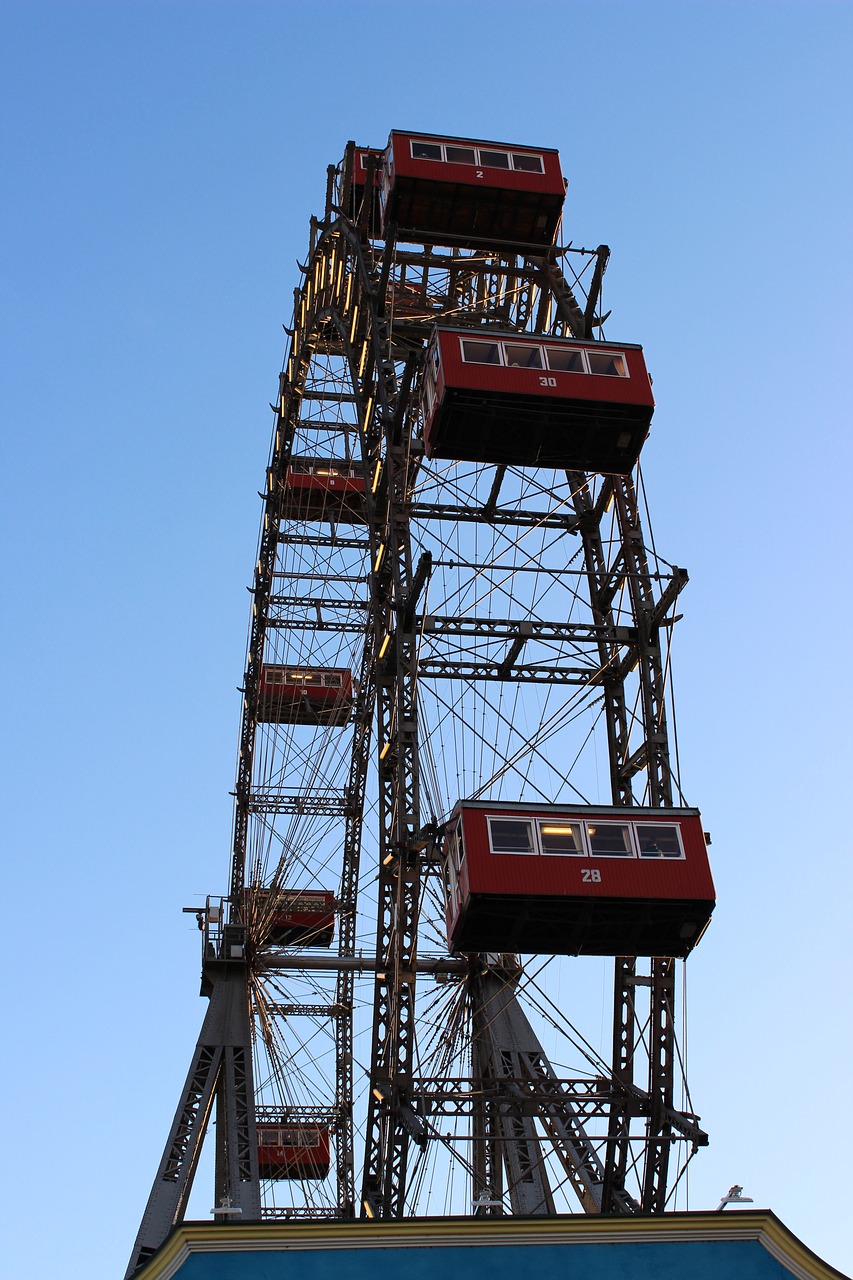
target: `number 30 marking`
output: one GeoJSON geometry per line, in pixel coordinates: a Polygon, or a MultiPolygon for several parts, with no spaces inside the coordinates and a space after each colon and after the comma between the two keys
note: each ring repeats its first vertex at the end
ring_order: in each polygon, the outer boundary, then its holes
{"type": "Polygon", "coordinates": [[[539,381],[542,387],[555,387],[558,385],[555,377],[540,376],[539,381]]]}
{"type": "Polygon", "coordinates": [[[601,872],[597,869],[582,869],[582,882],[589,883],[601,883],[601,872]]]}

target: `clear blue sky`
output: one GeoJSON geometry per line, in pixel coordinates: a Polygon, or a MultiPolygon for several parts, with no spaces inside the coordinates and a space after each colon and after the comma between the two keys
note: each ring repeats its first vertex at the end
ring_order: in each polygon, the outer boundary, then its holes
{"type": "Polygon", "coordinates": [[[851,837],[847,814],[851,759],[849,409],[852,6],[848,3],[414,3],[46,2],[2,2],[2,356],[4,600],[7,1053],[3,1056],[5,1262],[11,1276],[106,1280],[122,1274],[200,1024],[197,931],[179,909],[225,887],[248,598],[270,414],[310,213],[322,211],[326,167],[350,139],[380,147],[393,126],[559,147],[570,184],[565,227],[576,244],[612,246],[606,296],[610,337],[644,343],[659,405],[643,462],[659,549],[691,572],[675,659],[683,779],[713,834],[719,911],[690,968],[690,1087],[713,1143],[692,1165],[690,1207],[712,1207],[736,1180],[830,1262],[851,1272],[849,1130],[851,837]]]}

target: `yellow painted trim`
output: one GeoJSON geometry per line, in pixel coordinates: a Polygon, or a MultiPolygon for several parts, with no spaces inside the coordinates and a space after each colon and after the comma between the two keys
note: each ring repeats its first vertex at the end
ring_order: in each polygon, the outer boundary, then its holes
{"type": "Polygon", "coordinates": [[[158,1253],[138,1275],[136,1280],[170,1280],[192,1253],[289,1251],[472,1246],[607,1244],[665,1242],[758,1241],[778,1263],[800,1280],[848,1280],[799,1241],[769,1210],[666,1214],[624,1218],[572,1216],[547,1220],[507,1218],[502,1220],[427,1219],[397,1222],[282,1222],[217,1224],[206,1222],[184,1223],[174,1231],[158,1253]]]}

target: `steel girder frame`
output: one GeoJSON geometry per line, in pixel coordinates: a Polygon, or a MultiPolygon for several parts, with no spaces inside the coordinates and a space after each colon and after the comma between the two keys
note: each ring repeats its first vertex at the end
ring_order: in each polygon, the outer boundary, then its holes
{"type": "MultiPolygon", "coordinates": [[[[648,804],[667,808],[674,802],[666,720],[665,683],[659,637],[666,615],[688,579],[685,570],[675,569],[668,587],[656,600],[641,528],[635,487],[629,477],[608,476],[595,503],[583,473],[570,473],[575,509],[579,519],[594,620],[600,631],[600,658],[604,675],[605,703],[613,804],[634,804],[632,778],[645,769],[648,804]],[[628,587],[636,633],[636,657],[641,701],[642,743],[631,753],[624,693],[625,664],[614,664],[617,631],[612,609],[614,595],[622,582],[628,587]],[[621,543],[615,566],[607,563],[600,530],[602,516],[613,499],[621,543]]],[[[674,960],[652,959],[648,978],[639,977],[634,957],[617,957],[615,965],[612,1059],[613,1089],[604,1195],[604,1209],[618,1210],[613,1198],[623,1189],[628,1168],[631,1120],[637,1109],[634,1093],[634,1060],[636,1048],[636,991],[639,984],[649,989],[651,1034],[647,1096],[653,1100],[647,1130],[648,1141],[641,1203],[644,1210],[662,1212],[666,1198],[671,1126],[665,1116],[672,1114],[674,1058],[674,960]]]]}
{"type": "MultiPolygon", "coordinates": [[[[312,355],[312,333],[333,324],[349,364],[354,401],[358,410],[365,477],[371,480],[366,497],[371,573],[368,630],[360,681],[361,693],[348,791],[339,954],[342,960],[354,953],[358,849],[373,705],[378,727],[380,844],[379,903],[376,953],[383,965],[376,975],[370,1095],[362,1204],[380,1215],[401,1212],[412,1123],[405,1082],[410,1078],[415,1010],[415,977],[420,868],[415,691],[415,652],[412,628],[412,571],[407,522],[400,517],[408,487],[404,450],[400,446],[396,374],[380,303],[394,244],[389,245],[378,267],[367,239],[344,221],[327,220],[314,239],[302,291],[296,295],[296,328],[281,388],[281,404],[270,472],[274,485],[285,471],[299,407],[294,372],[303,383],[312,355]]],[[[276,546],[280,540],[281,511],[269,505],[255,582],[256,609],[246,676],[246,705],[238,773],[231,903],[239,902],[245,875],[247,825],[253,802],[252,759],[264,639],[269,617],[276,546]]],[[[335,1004],[351,1013],[337,1022],[337,1095],[343,1119],[338,1142],[339,1208],[342,1216],[352,1215],[352,969],[341,965],[335,1004]]]]}
{"type": "MultiPolygon", "coordinates": [[[[357,416],[365,478],[369,482],[381,449],[381,412],[393,391],[393,368],[377,381],[385,393],[376,403],[376,352],[381,348],[371,301],[376,286],[363,253],[363,241],[349,224],[328,217],[322,228],[312,219],[312,247],[302,289],[295,292],[295,324],[289,356],[281,380],[276,432],[269,471],[270,487],[254,590],[257,608],[253,621],[245,683],[246,700],[236,794],[234,848],[232,863],[232,909],[239,903],[246,872],[247,817],[258,794],[252,780],[252,757],[257,719],[258,689],[266,633],[271,625],[272,586],[276,549],[290,536],[283,532],[282,496],[284,479],[302,409],[303,391],[316,347],[332,343],[349,370],[350,398],[357,416]]],[[[353,1049],[352,1022],[354,969],[345,962],[355,954],[358,880],[365,788],[378,686],[375,676],[382,604],[376,604],[385,589],[374,574],[373,611],[368,614],[359,680],[349,778],[340,806],[346,817],[339,898],[339,969],[335,1002],[336,1089],[336,1168],[339,1217],[352,1217],[356,1211],[354,1173],[353,1118],[353,1049]]],[[[372,484],[365,485],[370,563],[377,562],[383,518],[382,496],[372,484]]],[[[379,722],[389,717],[383,708],[379,722]]]]}
{"type": "Polygon", "coordinates": [[[371,612],[377,663],[375,672],[379,785],[379,870],[376,956],[382,967],[376,974],[362,1200],[362,1211],[369,1216],[401,1216],[404,1209],[408,1152],[411,1136],[421,1137],[410,1102],[415,1029],[416,963],[421,874],[417,706],[416,701],[416,639],[413,624],[415,578],[405,506],[409,476],[407,452],[401,444],[402,413],[388,327],[381,313],[394,244],[393,234],[388,237],[380,267],[370,282],[363,303],[367,357],[361,396],[373,398],[373,419],[364,426],[364,458],[377,464],[371,540],[374,557],[371,590],[371,612]]]}
{"type": "MultiPolygon", "coordinates": [[[[412,467],[406,446],[407,386],[397,387],[394,349],[384,315],[386,291],[395,249],[393,228],[376,256],[362,226],[360,262],[361,296],[353,296],[363,353],[360,398],[375,407],[362,435],[366,464],[379,466],[373,487],[371,608],[375,650],[380,802],[380,879],[376,951],[377,971],[362,1203],[368,1216],[401,1216],[405,1210],[407,1154],[410,1142],[426,1143],[429,1131],[414,1109],[412,1073],[419,896],[422,876],[418,778],[418,727],[414,690],[417,674],[414,640],[418,586],[413,568],[409,525],[412,467]]],[[[633,804],[632,777],[643,769],[650,804],[672,804],[658,628],[687,575],[677,576],[665,596],[655,602],[632,482],[608,479],[594,504],[585,476],[570,476],[587,569],[604,691],[613,802],[633,804]],[[617,498],[623,582],[627,580],[636,627],[644,741],[630,756],[624,689],[625,665],[614,664],[616,629],[610,604],[616,577],[603,552],[599,524],[611,491],[617,498]]],[[[673,962],[653,961],[651,979],[638,978],[632,958],[616,961],[613,1076],[609,1135],[603,1167],[568,1100],[557,1093],[543,1122],[556,1151],[561,1151],[553,1109],[564,1111],[563,1131],[573,1137],[573,1180],[583,1207],[595,1213],[663,1208],[671,1131],[673,1052],[673,962]],[[634,991],[638,982],[651,987],[653,1039],[648,1093],[633,1085],[634,991]],[[641,1091],[652,1103],[641,1205],[624,1190],[631,1122],[641,1091]]],[[[467,290],[478,306],[492,306],[491,318],[512,323],[512,305],[532,311],[536,282],[541,290],[535,328],[548,319],[543,300],[548,286],[556,312],[575,336],[589,337],[607,252],[600,250],[587,307],[582,311],[552,259],[531,260],[527,272],[515,270],[514,304],[503,285],[513,269],[498,260],[495,271],[459,267],[447,288],[467,290]]],[[[480,1137],[475,1200],[488,1188],[484,1162],[492,1167],[492,1190],[498,1177],[496,1163],[504,1162],[510,1187],[519,1187],[517,1145],[529,1144],[534,1135],[516,1133],[494,1108],[472,1119],[480,1137]]],[[[511,1075],[520,1065],[476,1033],[471,1052],[492,1079],[511,1075]]],[[[508,1042],[529,1040],[533,1033],[513,994],[504,995],[501,1019],[508,1042]]],[[[515,1211],[553,1211],[541,1161],[533,1161],[539,1185],[532,1197],[510,1192],[515,1211]]],[[[470,993],[474,1027],[482,1017],[483,980],[470,993]]],[[[529,1044],[541,1080],[553,1076],[539,1045],[529,1044]]],[[[423,294],[427,292],[429,261],[422,269],[423,294]]]]}

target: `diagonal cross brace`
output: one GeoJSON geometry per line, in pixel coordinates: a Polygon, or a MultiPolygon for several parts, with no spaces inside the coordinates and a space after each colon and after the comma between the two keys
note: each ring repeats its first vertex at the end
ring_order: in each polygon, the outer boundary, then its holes
{"type": "MultiPolygon", "coordinates": [[[[472,987],[475,1033],[481,1062],[487,1067],[490,1085],[518,1103],[508,1111],[501,1107],[493,1122],[501,1129],[498,1140],[506,1172],[513,1213],[544,1214],[553,1213],[553,1200],[533,1119],[538,1114],[552,1148],[568,1176],[586,1213],[601,1212],[604,1169],[573,1104],[560,1087],[539,1041],[516,998],[513,984],[488,971],[472,987]],[[530,1093],[519,1086],[520,1079],[529,1081],[530,1093]]],[[[483,1187],[475,1189],[475,1196],[482,1193],[483,1187]]]]}

